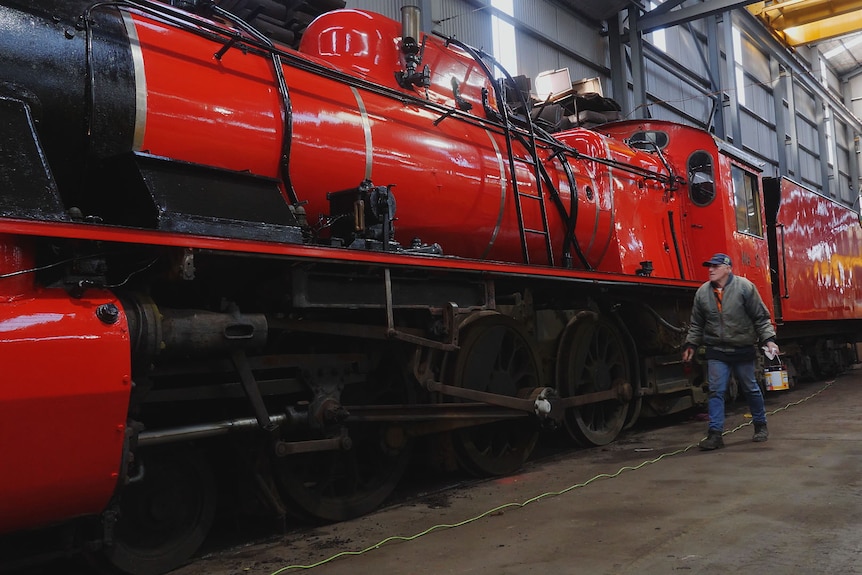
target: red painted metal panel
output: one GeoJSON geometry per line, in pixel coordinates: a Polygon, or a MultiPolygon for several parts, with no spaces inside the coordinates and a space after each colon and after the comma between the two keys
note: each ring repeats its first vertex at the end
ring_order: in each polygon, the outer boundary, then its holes
{"type": "Polygon", "coordinates": [[[731,174],[732,165],[740,166],[726,155],[720,155],[720,171],[722,179],[718,188],[724,196],[721,201],[726,207],[723,213],[725,230],[723,236],[726,243],[726,249],[713,251],[727,253],[733,259],[733,273],[745,277],[754,283],[768,309],[773,310],[773,306],[768,247],[763,209],[764,202],[761,177],[759,172],[747,171],[756,175],[757,189],[760,211],[758,215],[762,232],[760,236],[738,231],[736,211],[738,207],[731,174]]]}
{"type": "Polygon", "coordinates": [[[782,178],[780,190],[781,195],[777,220],[779,226],[777,235],[779,260],[779,292],[782,297],[783,321],[828,320],[862,317],[862,232],[857,213],[846,206],[839,204],[788,179],[782,178]]]}
{"type": "Polygon", "coordinates": [[[0,234],[0,304],[26,296],[31,293],[35,286],[34,273],[19,273],[24,270],[29,270],[35,268],[35,256],[34,251],[30,245],[30,239],[25,237],[0,234]]]}
{"type": "Polygon", "coordinates": [[[122,450],[131,382],[128,332],[124,315],[109,326],[95,317],[98,306],[107,303],[120,304],[109,292],[88,291],[81,299],[71,298],[63,289],[36,290],[28,297],[0,303],[0,469],[0,532],[38,526],[88,514],[97,514],[105,508],[116,487],[122,450]]]}
{"type": "Polygon", "coordinates": [[[177,29],[136,15],[134,21],[144,67],[145,86],[138,85],[139,97],[145,96],[146,112],[142,150],[160,156],[207,165],[271,176],[277,175],[283,135],[283,122],[271,59],[237,49],[230,50],[219,60],[213,56],[223,45],[191,33],[178,33],[177,29]]]}

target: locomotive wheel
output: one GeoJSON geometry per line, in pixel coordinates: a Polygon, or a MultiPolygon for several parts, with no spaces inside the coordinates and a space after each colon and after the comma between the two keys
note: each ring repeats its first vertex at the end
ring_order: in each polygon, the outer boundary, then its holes
{"type": "Polygon", "coordinates": [[[631,429],[637,421],[640,415],[642,409],[643,399],[640,395],[633,398],[629,405],[628,411],[623,429],[624,430],[631,429]]]}
{"type": "MultiPolygon", "coordinates": [[[[348,449],[297,454],[280,458],[275,462],[276,475],[285,504],[290,512],[298,518],[315,522],[337,522],[365,515],[380,506],[396,487],[409,462],[413,444],[399,425],[383,422],[349,424],[347,428],[350,444],[348,449]]],[[[370,379],[365,384],[348,386],[342,394],[342,404],[346,406],[355,405],[398,405],[410,402],[411,395],[404,374],[394,366],[387,366],[380,377],[370,379]]]]}
{"type": "MultiPolygon", "coordinates": [[[[505,316],[490,316],[470,325],[455,359],[452,380],[455,386],[510,396],[519,396],[519,390],[540,388],[539,361],[530,341],[516,322],[505,316]]],[[[463,428],[453,432],[453,446],[459,463],[468,472],[482,476],[505,475],[518,470],[530,455],[538,439],[539,431],[535,421],[528,417],[463,428]]]]}
{"type": "MultiPolygon", "coordinates": [[[[611,321],[595,315],[585,315],[567,327],[559,346],[557,365],[557,386],[561,397],[570,397],[589,393],[606,391],[630,381],[630,364],[623,339],[619,331],[611,321]]],[[[630,402],[622,402],[615,398],[568,409],[564,418],[564,426],[569,436],[581,445],[588,446],[606,445],[615,439],[631,415],[630,402]]]]}
{"type": "Polygon", "coordinates": [[[143,476],[141,481],[133,483],[121,494],[119,517],[114,530],[113,543],[104,547],[97,562],[107,564],[112,571],[132,575],[157,575],[173,569],[190,559],[205,539],[213,522],[216,509],[216,488],[211,469],[199,452],[191,448],[170,447],[143,452],[143,476]]]}

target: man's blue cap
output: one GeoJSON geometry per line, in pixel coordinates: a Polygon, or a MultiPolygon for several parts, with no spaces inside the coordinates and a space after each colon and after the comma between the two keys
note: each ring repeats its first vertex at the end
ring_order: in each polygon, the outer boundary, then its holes
{"type": "Polygon", "coordinates": [[[723,253],[716,253],[707,261],[703,262],[703,266],[707,267],[711,266],[720,265],[725,265],[732,266],[731,258],[727,255],[723,253]]]}

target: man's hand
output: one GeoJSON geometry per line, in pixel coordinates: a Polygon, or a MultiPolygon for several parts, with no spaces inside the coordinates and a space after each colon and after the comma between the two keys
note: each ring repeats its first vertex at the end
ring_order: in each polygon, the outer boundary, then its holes
{"type": "Polygon", "coordinates": [[[771,359],[775,358],[779,353],[779,349],[778,345],[774,342],[770,341],[764,346],[764,350],[767,356],[771,359]]]}
{"type": "Polygon", "coordinates": [[[687,363],[691,361],[694,355],[694,354],[695,349],[689,346],[685,348],[683,352],[682,357],[683,362],[687,363]]]}

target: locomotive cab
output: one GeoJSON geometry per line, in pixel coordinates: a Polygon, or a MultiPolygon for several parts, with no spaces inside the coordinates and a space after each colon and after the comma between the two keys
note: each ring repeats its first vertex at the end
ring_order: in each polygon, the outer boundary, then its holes
{"type": "Polygon", "coordinates": [[[602,126],[602,131],[629,142],[631,146],[662,154],[684,179],[677,193],[679,226],[675,236],[678,240],[682,277],[695,280],[707,279],[701,264],[716,252],[728,253],[734,261],[734,274],[745,276],[755,284],[769,306],[771,297],[768,250],[761,187],[761,163],[751,155],[725,143],[698,129],[668,122],[650,120],[620,122],[602,126]]]}

